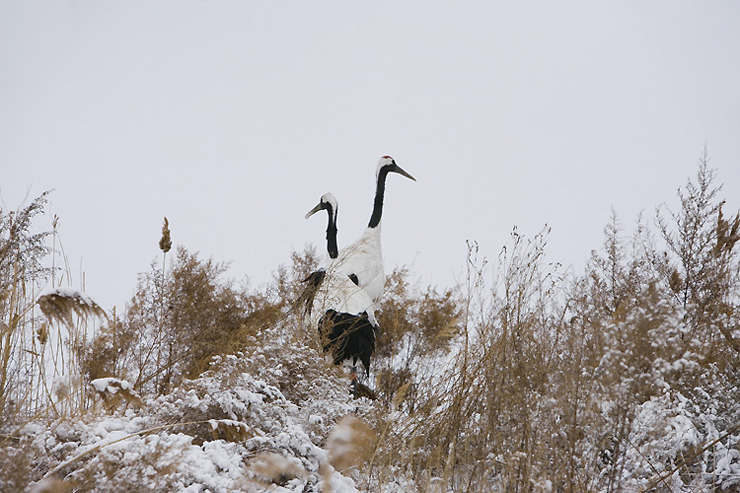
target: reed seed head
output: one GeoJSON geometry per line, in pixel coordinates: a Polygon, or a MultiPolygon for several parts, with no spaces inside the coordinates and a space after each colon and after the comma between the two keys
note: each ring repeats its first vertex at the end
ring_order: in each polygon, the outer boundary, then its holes
{"type": "Polygon", "coordinates": [[[159,242],[159,247],[165,254],[171,250],[172,244],[169,227],[168,219],[164,216],[164,223],[162,229],[162,236],[159,242]]]}

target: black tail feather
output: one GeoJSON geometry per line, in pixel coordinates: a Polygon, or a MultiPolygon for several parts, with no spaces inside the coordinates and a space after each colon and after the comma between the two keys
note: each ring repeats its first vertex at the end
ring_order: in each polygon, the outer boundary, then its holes
{"type": "Polygon", "coordinates": [[[323,351],[331,351],[333,358],[334,364],[338,365],[345,360],[351,360],[354,366],[359,358],[369,378],[370,362],[375,345],[375,328],[370,321],[366,312],[359,315],[338,312],[330,309],[324,315],[319,322],[319,332],[322,338],[323,351]]]}

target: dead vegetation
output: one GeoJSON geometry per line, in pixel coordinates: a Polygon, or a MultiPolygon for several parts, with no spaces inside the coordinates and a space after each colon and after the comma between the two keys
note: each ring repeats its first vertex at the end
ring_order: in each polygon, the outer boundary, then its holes
{"type": "MultiPolygon", "coordinates": [[[[352,478],[358,488],[374,491],[395,485],[405,491],[678,491],[682,488],[735,488],[740,486],[740,456],[737,452],[740,390],[735,377],[740,361],[739,214],[729,215],[705,155],[694,178],[678,191],[678,208],[659,207],[653,230],[641,217],[632,233],[626,233],[615,212],[604,229],[604,245],[593,252],[583,273],[572,273],[547,258],[548,227],[530,238],[516,229],[496,259],[490,262],[474,242],[469,243],[466,281],[455,288],[420,287],[405,268],[391,273],[379,315],[381,329],[369,384],[375,400],[360,399],[351,418],[341,372],[324,361],[317,332],[299,322],[302,282],[318,263],[313,248],[293,255],[291,267],[281,266],[268,287],[257,291],[224,278],[228,266],[177,246],[167,266],[172,239],[166,219],[160,244],[164,257],[140,277],[136,292],[123,312],[106,314],[84,294],[64,288],[39,295],[35,287],[54,273],[44,265],[50,233],[31,234],[31,219],[42,212],[46,194],[18,212],[0,211],[0,455],[0,486],[20,490],[63,462],[59,457],[34,461],[28,437],[17,431],[33,420],[73,421],[89,413],[150,413],[199,446],[215,441],[233,444],[263,443],[245,455],[243,484],[267,488],[319,481],[299,452],[269,444],[258,428],[276,416],[243,402],[234,386],[244,385],[244,374],[270,385],[251,389],[262,405],[302,410],[306,436],[329,452],[319,474],[327,486],[336,471],[352,478]],[[119,390],[95,390],[89,383],[106,378],[119,382],[119,390]],[[46,368],[53,368],[67,379],[49,379],[46,368]],[[97,323],[94,338],[86,329],[97,323]]],[[[156,471],[160,489],[174,487],[179,454],[160,442],[145,442],[148,452],[135,467],[116,450],[63,467],[64,482],[47,482],[48,487],[90,492],[102,486],[135,489],[141,470],[156,471]]]]}

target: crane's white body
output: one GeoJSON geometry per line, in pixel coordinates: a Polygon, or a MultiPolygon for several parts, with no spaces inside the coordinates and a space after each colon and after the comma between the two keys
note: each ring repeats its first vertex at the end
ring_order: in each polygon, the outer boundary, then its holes
{"type": "Polygon", "coordinates": [[[375,315],[373,301],[364,290],[355,284],[343,271],[339,269],[332,262],[325,269],[326,276],[318,288],[313,301],[310,318],[311,327],[317,327],[320,320],[328,310],[360,316],[361,314],[366,313],[372,325],[377,328],[378,324],[375,315]]]}
{"type": "Polygon", "coordinates": [[[337,270],[344,273],[345,277],[354,275],[358,281],[358,285],[374,303],[379,303],[384,293],[385,279],[384,265],[381,242],[381,224],[373,228],[367,227],[358,240],[344,249],[334,263],[337,270]]]}
{"type": "Polygon", "coordinates": [[[384,292],[385,282],[384,262],[381,244],[381,223],[385,190],[385,183],[388,173],[397,173],[415,181],[413,177],[398,166],[390,156],[384,156],[380,160],[376,169],[376,190],[372,214],[367,227],[358,240],[342,250],[336,261],[337,268],[350,277],[355,276],[358,286],[363,289],[376,305],[381,301],[384,292]]]}

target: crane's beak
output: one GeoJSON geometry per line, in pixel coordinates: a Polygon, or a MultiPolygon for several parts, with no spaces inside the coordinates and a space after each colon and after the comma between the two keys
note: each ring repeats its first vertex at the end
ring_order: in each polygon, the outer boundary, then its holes
{"type": "Polygon", "coordinates": [[[306,220],[307,219],[324,208],[322,203],[321,202],[317,205],[305,215],[306,220]]]}
{"type": "Polygon", "coordinates": [[[404,170],[401,167],[394,163],[396,165],[395,166],[392,170],[392,171],[400,174],[414,181],[417,181],[414,177],[404,170]]]}

